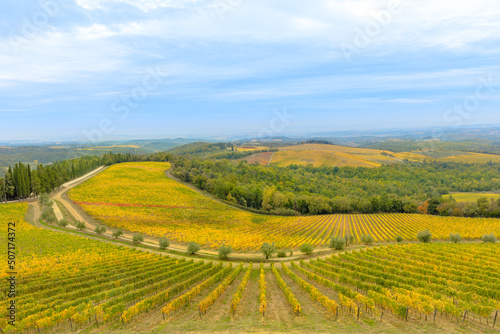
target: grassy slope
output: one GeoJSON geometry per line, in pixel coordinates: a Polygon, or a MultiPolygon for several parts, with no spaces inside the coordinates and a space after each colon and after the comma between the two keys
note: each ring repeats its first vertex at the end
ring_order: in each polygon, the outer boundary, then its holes
{"type": "Polygon", "coordinates": [[[470,193],[465,192],[461,193],[451,193],[452,197],[458,202],[476,202],[479,198],[486,197],[489,199],[493,199],[496,200],[500,198],[500,194],[486,193],[470,193]]]}
{"type": "MultiPolygon", "coordinates": [[[[278,151],[274,155],[270,165],[284,167],[292,164],[305,165],[311,164],[315,167],[334,166],[346,166],[377,167],[383,164],[387,164],[400,163],[403,159],[407,159],[411,161],[431,161],[475,163],[500,162],[500,155],[473,153],[465,153],[439,158],[434,158],[415,152],[407,152],[395,153],[386,150],[370,149],[342,146],[335,145],[315,144],[302,144],[304,145],[289,146],[283,147],[278,151]],[[393,155],[393,157],[381,154],[384,152],[393,155]]],[[[250,162],[257,162],[264,164],[258,155],[252,155],[244,159],[250,162]]]]}

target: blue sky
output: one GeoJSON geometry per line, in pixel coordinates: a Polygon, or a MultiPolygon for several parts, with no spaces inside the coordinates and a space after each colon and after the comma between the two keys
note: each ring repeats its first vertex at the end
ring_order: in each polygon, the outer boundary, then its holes
{"type": "Polygon", "coordinates": [[[20,0],[1,2],[0,12],[0,140],[36,140],[74,138],[85,140],[113,139],[123,136],[158,138],[272,134],[289,135],[317,132],[385,128],[442,127],[500,123],[500,2],[496,0],[454,1],[407,0],[379,1],[318,0],[314,1],[286,0],[20,0]],[[277,117],[278,113],[287,113],[286,122],[277,117]]]}

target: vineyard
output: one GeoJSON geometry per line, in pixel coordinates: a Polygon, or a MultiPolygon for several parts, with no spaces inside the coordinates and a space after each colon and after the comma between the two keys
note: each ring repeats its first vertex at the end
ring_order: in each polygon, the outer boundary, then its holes
{"type": "MultiPolygon", "coordinates": [[[[25,222],[26,204],[0,205],[0,222],[4,230],[9,222],[16,222],[18,267],[17,323],[15,328],[6,324],[6,295],[1,297],[1,328],[4,333],[30,332],[49,333],[68,333],[85,329],[88,333],[111,332],[117,328],[137,333],[145,320],[151,326],[176,329],[197,328],[201,330],[207,326],[242,329],[250,323],[257,328],[312,330],[312,324],[324,329],[368,331],[373,326],[383,332],[396,328],[411,332],[422,326],[432,326],[434,331],[455,326],[481,333],[498,330],[500,302],[500,246],[496,244],[476,243],[459,244],[443,243],[390,245],[339,253],[323,258],[254,267],[241,264],[233,265],[158,255],[31,226],[25,222]]],[[[3,269],[0,279],[5,280],[7,274],[3,269]]],[[[5,233],[0,241],[6,244],[5,233]]]]}
{"type": "MultiPolygon", "coordinates": [[[[90,324],[102,324],[112,319],[121,319],[125,323],[135,316],[170,300],[181,292],[204,280],[209,281],[205,288],[216,282],[226,274],[228,269],[210,262],[177,259],[147,253],[79,237],[54,232],[34,227],[24,222],[23,217],[27,208],[27,204],[9,204],[0,206],[1,213],[0,222],[5,231],[8,222],[16,222],[18,274],[19,278],[16,303],[18,321],[14,329],[6,324],[7,298],[2,294],[2,313],[0,327],[5,333],[23,332],[30,329],[40,331],[53,328],[65,329],[86,327],[90,324]]],[[[2,270],[1,279],[5,281],[7,274],[2,270]]],[[[2,239],[2,244],[6,244],[6,240],[2,239]]]]}
{"type": "Polygon", "coordinates": [[[417,233],[428,228],[434,237],[443,240],[448,238],[450,233],[458,233],[465,239],[479,239],[484,234],[493,233],[500,237],[500,220],[488,218],[443,217],[417,214],[342,214],[300,217],[284,217],[260,215],[236,209],[213,200],[165,176],[163,172],[171,166],[167,163],[129,163],[114,165],[104,172],[70,191],[69,197],[95,219],[109,226],[158,237],[166,236],[175,242],[184,243],[195,241],[208,248],[217,248],[222,244],[231,245],[233,249],[241,251],[250,251],[258,249],[264,242],[274,242],[278,248],[297,248],[306,242],[318,247],[326,247],[332,236],[354,236],[354,242],[360,242],[362,235],[371,235],[376,242],[393,241],[399,236],[406,240],[415,240],[417,233]]]}

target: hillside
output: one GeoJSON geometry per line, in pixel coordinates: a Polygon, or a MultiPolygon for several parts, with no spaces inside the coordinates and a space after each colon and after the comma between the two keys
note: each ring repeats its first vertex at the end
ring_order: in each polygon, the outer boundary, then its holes
{"type": "Polygon", "coordinates": [[[487,163],[491,162],[496,163],[500,163],[500,155],[471,152],[442,148],[425,149],[408,152],[393,152],[389,150],[384,150],[345,146],[322,144],[303,144],[281,147],[273,156],[271,160],[267,159],[270,156],[259,153],[240,159],[253,163],[283,167],[291,165],[311,165],[314,167],[338,167],[347,166],[370,167],[379,167],[384,164],[394,164],[401,163],[405,160],[420,162],[424,161],[474,163],[487,163]]]}
{"type": "MultiPolygon", "coordinates": [[[[15,298],[17,326],[8,325],[7,307],[0,309],[0,330],[4,333],[113,333],[130,334],[159,332],[180,333],[248,332],[327,333],[410,333],[431,331],[435,333],[495,333],[493,326],[500,303],[498,258],[500,249],[496,244],[460,243],[402,244],[343,251],[320,258],[261,265],[237,264],[202,260],[171,254],[166,251],[140,248],[98,239],[90,234],[82,237],[30,225],[24,219],[28,207],[26,203],[0,205],[0,226],[5,229],[15,223],[18,278],[14,287],[20,293],[15,298]]],[[[2,294],[0,301],[4,305],[12,302],[12,297],[2,294]]],[[[0,275],[4,280],[14,274],[1,271],[0,275]]],[[[7,245],[7,234],[1,234],[0,241],[7,245]]]]}
{"type": "Polygon", "coordinates": [[[325,247],[332,236],[353,236],[356,241],[361,240],[361,236],[371,234],[377,242],[393,240],[399,235],[408,240],[413,240],[419,231],[429,229],[437,239],[446,239],[450,233],[458,232],[466,239],[476,239],[487,233],[500,234],[500,220],[478,218],[444,217],[414,214],[380,214],[368,215],[358,214],[291,217],[260,215],[234,208],[207,197],[180,183],[167,178],[163,172],[171,166],[167,163],[146,162],[148,163],[125,163],[112,166],[100,174],[73,189],[68,193],[71,199],[93,217],[106,225],[157,237],[165,236],[180,243],[195,241],[206,248],[217,248],[223,244],[232,246],[234,250],[255,251],[265,242],[273,242],[281,249],[297,248],[303,243],[308,242],[318,247],[325,247]]]}
{"type": "Polygon", "coordinates": [[[302,165],[306,165],[310,164],[314,167],[335,166],[348,166],[377,167],[386,164],[399,163],[399,160],[389,156],[383,155],[384,151],[380,150],[349,147],[343,146],[319,144],[305,144],[280,148],[280,151],[275,153],[270,165],[279,166],[287,166],[293,164],[302,165]]]}

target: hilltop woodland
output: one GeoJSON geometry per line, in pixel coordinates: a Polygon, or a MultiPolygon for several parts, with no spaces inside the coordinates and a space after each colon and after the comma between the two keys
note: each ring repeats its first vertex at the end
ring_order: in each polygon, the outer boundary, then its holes
{"type": "Polygon", "coordinates": [[[286,215],[344,213],[371,213],[384,212],[417,213],[448,216],[487,217],[500,217],[500,201],[481,197],[475,202],[457,202],[448,193],[453,192],[476,192],[497,191],[500,187],[500,164],[494,163],[479,164],[448,162],[407,162],[403,164],[384,165],[378,168],[352,167],[317,167],[292,165],[285,167],[264,166],[249,164],[244,161],[227,160],[227,157],[238,158],[249,152],[236,152],[228,143],[193,143],[165,152],[143,155],[109,153],[102,156],[89,156],[57,162],[51,165],[38,165],[36,169],[21,163],[9,168],[4,178],[0,178],[0,200],[15,200],[50,192],[71,179],[81,176],[100,166],[133,161],[166,161],[174,163],[173,175],[229,203],[264,213],[286,215]]]}
{"type": "Polygon", "coordinates": [[[297,214],[360,213],[391,212],[422,213],[447,216],[490,217],[500,217],[500,202],[484,198],[469,203],[457,202],[447,194],[451,192],[478,192],[499,190],[500,186],[500,164],[469,164],[449,162],[407,162],[403,164],[384,165],[378,168],[352,167],[322,167],[300,166],[276,167],[253,165],[247,163],[183,156],[175,159],[173,174],[178,178],[233,204],[269,213],[290,215],[297,214]]]}

